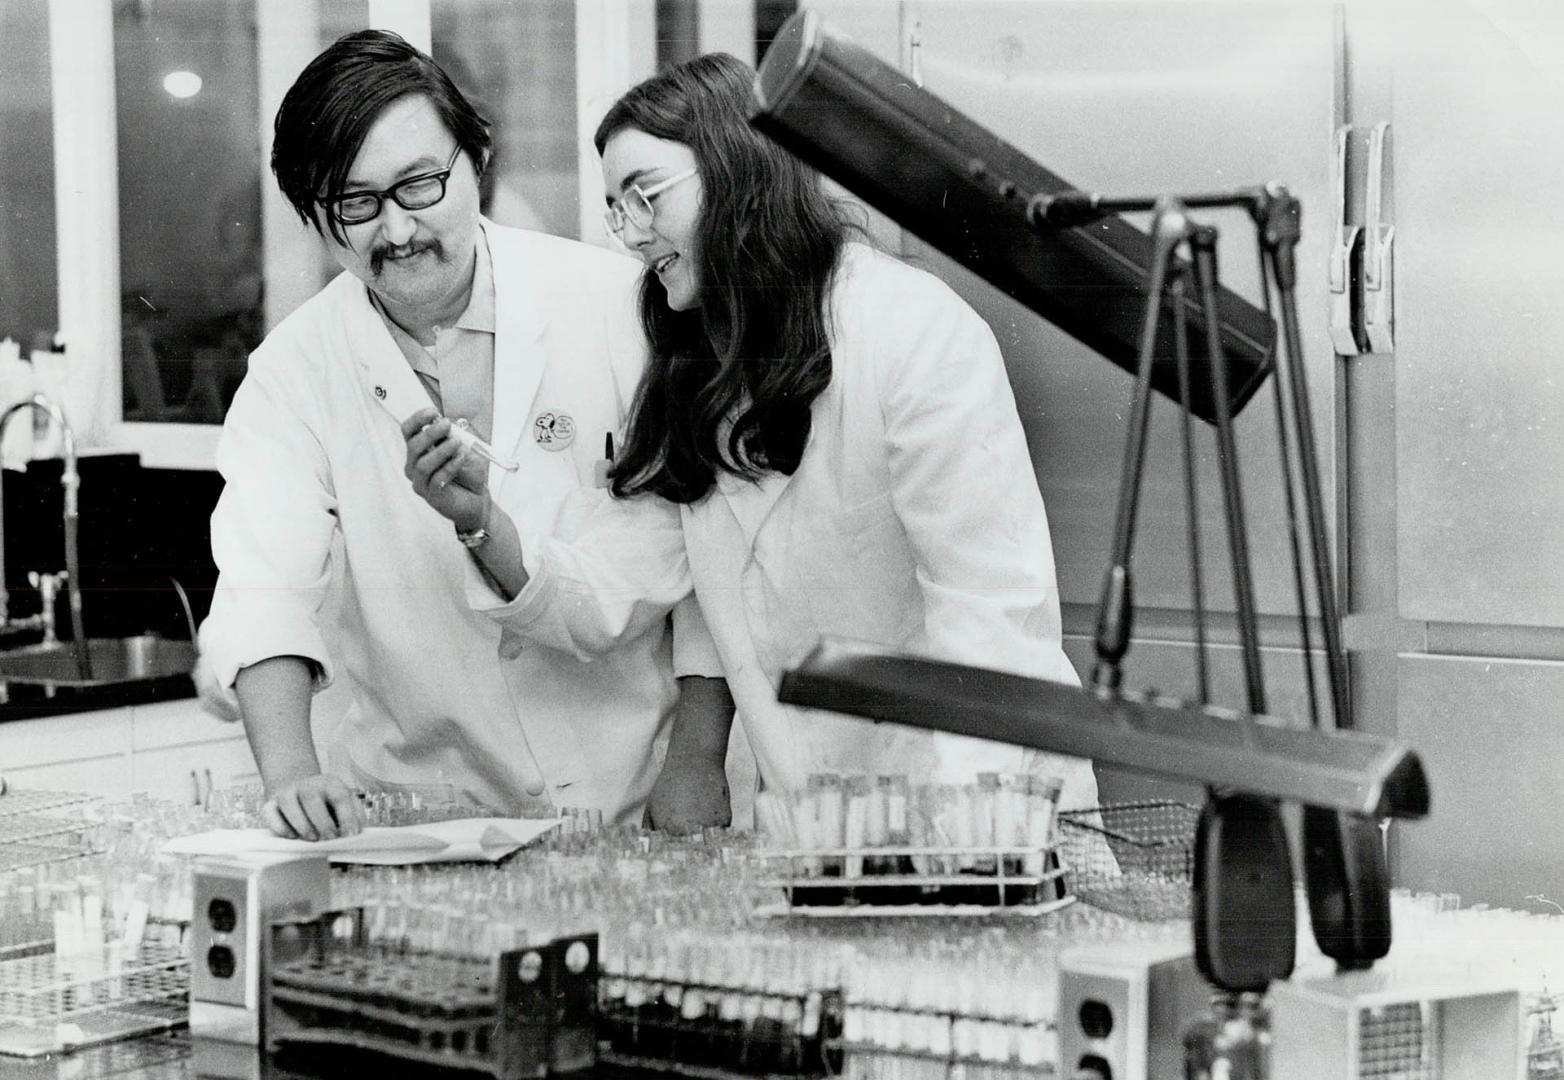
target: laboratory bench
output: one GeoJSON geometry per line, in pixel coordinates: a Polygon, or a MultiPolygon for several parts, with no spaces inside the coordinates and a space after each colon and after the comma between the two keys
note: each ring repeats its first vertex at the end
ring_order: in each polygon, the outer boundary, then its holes
{"type": "MultiPolygon", "coordinates": [[[[338,1062],[334,1072],[330,1061],[322,1061],[322,1068],[310,1073],[296,1073],[265,1062],[259,1054],[225,1046],[216,1051],[223,1064],[220,1068],[206,1064],[212,1052],[205,1046],[199,1048],[187,1029],[88,1049],[53,1059],[29,1062],[0,1060],[0,1080],[216,1080],[252,1076],[257,1080],[318,1080],[322,1076],[342,1076],[377,1073],[390,1077],[417,1076],[406,1063],[393,1060],[367,1061],[361,1056],[338,1062]]],[[[633,1073],[597,1070],[590,1075],[601,1080],[632,1080],[633,1073]]]]}
{"type": "MultiPolygon", "coordinates": [[[[220,790],[202,806],[147,796],[105,812],[102,841],[89,862],[15,870],[38,895],[88,911],[145,903],[137,960],[183,977],[135,1000],[165,1010],[151,1034],[43,1057],[0,1056],[0,1078],[171,1080],[242,1076],[549,1076],[632,1077],[660,1073],[716,1080],[824,1080],[829,1077],[1014,1080],[1075,1074],[1053,1063],[1108,1062],[1115,1080],[1181,1080],[1183,1037],[1210,1014],[1245,1023],[1255,1045],[1270,1045],[1273,1080],[1326,1080],[1395,1075],[1461,1080],[1555,1075],[1525,1065],[1564,1059],[1552,1030],[1547,975],[1564,967],[1564,918],[1400,891],[1391,895],[1396,945],[1372,970],[1339,973],[1314,944],[1301,894],[1293,975],[1259,994],[1213,999],[1192,958],[1188,861],[1187,838],[1151,842],[1093,825],[1109,817],[1061,814],[1050,846],[830,847],[798,838],[788,851],[760,835],[716,829],[688,839],[569,818],[537,841],[489,860],[410,866],[194,859],[165,851],[165,839],[253,822],[255,795],[220,790]],[[263,1005],[267,1046],[209,1038],[213,1022],[235,1023],[223,957],[255,925],[221,901],[268,895],[263,1005]],[[1050,848],[1060,855],[1060,891],[994,902],[993,883],[1056,881],[1027,862],[1050,848]],[[496,1044],[552,1057],[561,1037],[573,1067],[526,1071],[493,1067],[496,1044]],[[868,889],[897,891],[899,900],[868,901],[868,889]],[[1117,857],[1093,866],[1104,836],[1117,857]]],[[[71,998],[33,997],[71,1023],[129,1006],[106,986],[131,983],[132,964],[84,979],[77,960],[71,998]]],[[[18,905],[17,880],[0,873],[0,958],[18,905]]],[[[27,997],[0,966],[0,1013],[27,997]]],[[[793,798],[791,814],[818,804],[821,790],[793,798]]],[[[932,806],[915,786],[908,806],[932,806]]],[[[385,819],[427,828],[428,819],[385,819]]]]}
{"type": "MultiPolygon", "coordinates": [[[[323,1077],[345,1077],[353,1075],[379,1075],[387,1077],[416,1077],[421,1074],[406,1062],[363,1055],[338,1055],[335,1060],[324,1053],[316,1066],[307,1072],[292,1071],[265,1061],[259,1053],[203,1046],[186,1029],[80,1051],[71,1055],[44,1061],[11,1063],[0,1060],[0,1080],[237,1080],[253,1076],[254,1080],[319,1080],[323,1077]],[[209,1065],[214,1049],[223,1065],[209,1065]]],[[[651,1080],[680,1073],[600,1064],[587,1072],[576,1074],[583,1080],[651,1080]]],[[[711,1079],[708,1071],[702,1070],[689,1075],[711,1079]]],[[[454,1076],[471,1077],[484,1074],[468,1072],[454,1076]]]]}
{"type": "MultiPolygon", "coordinates": [[[[418,1070],[397,1059],[367,1060],[364,1055],[341,1055],[334,1061],[324,1053],[317,1067],[308,1072],[296,1072],[264,1061],[258,1053],[234,1053],[234,1048],[224,1047],[219,1052],[223,1067],[207,1065],[211,1052],[184,1030],[94,1048],[56,1059],[14,1064],[0,1061],[0,1080],[234,1080],[245,1075],[260,1080],[318,1080],[322,1077],[344,1077],[357,1074],[409,1077],[419,1076],[418,1070]]],[[[645,1080],[671,1074],[602,1065],[580,1075],[585,1080],[645,1080]]]]}

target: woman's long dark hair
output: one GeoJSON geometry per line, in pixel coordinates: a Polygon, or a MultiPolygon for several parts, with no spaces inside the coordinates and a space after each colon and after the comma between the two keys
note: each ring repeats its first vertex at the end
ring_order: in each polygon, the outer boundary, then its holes
{"type": "Polygon", "coordinates": [[[748,127],[754,71],[730,54],[711,54],[691,60],[634,87],[611,108],[594,135],[599,153],[614,134],[629,127],[691,148],[703,187],[698,221],[700,302],[688,311],[672,311],[658,276],[646,271],[640,289],[640,317],[650,343],[650,361],[633,404],[625,445],[610,475],[614,495],[653,493],[679,503],[697,502],[712,489],[719,469],[754,480],[772,470],[790,475],[797,469],[810,432],[812,402],[828,385],[832,376],[827,300],[848,227],[814,172],[748,127]],[[725,419],[738,410],[725,446],[718,445],[725,419]]]}

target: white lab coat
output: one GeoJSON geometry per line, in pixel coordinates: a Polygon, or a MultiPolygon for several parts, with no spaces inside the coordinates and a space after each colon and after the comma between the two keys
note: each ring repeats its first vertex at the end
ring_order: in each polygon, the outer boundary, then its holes
{"type": "MultiPolygon", "coordinates": [[[[1060,611],[1048,526],[1021,424],[996,342],[987,325],[939,279],[856,243],[845,254],[833,295],[833,380],[813,405],[810,439],[797,472],[752,483],[723,474],[717,491],[695,505],[679,507],[688,572],[766,787],[797,790],[813,771],[900,771],[918,779],[972,779],[976,771],[1033,768],[1065,778],[1064,806],[1094,805],[1097,791],[1089,762],[782,705],[775,700],[780,673],[824,635],[848,637],[902,651],[1075,684],[1079,680],[1062,650],[1060,611]]],[[[501,502],[519,522],[531,578],[522,593],[506,604],[475,574],[468,575],[468,600],[507,626],[509,652],[518,634],[588,656],[650,621],[683,587],[680,551],[662,522],[674,510],[660,499],[602,500],[583,519],[549,535],[517,501],[501,502]]]]}
{"type": "MultiPolygon", "coordinates": [[[[323,685],[336,676],[350,682],[354,703],[327,756],[327,769],[369,789],[449,782],[465,798],[494,811],[520,813],[559,807],[599,808],[608,820],[637,821],[656,772],[676,691],[665,622],[651,619],[590,665],[564,652],[538,648],[515,662],[500,662],[498,626],[472,612],[462,598],[463,572],[472,563],[448,522],[414,494],[404,474],[405,450],[397,408],[429,401],[358,281],[345,272],[276,328],[258,348],[225,422],[218,462],[227,484],[212,520],[213,550],[221,575],[201,646],[220,686],[231,686],[239,668],[279,654],[303,656],[319,664],[323,685]],[[321,610],[329,583],[338,586],[341,601],[321,610]]],[[[644,341],[635,315],[636,263],[595,247],[484,223],[497,295],[492,445],[522,464],[514,476],[493,468],[493,481],[547,526],[573,491],[592,486],[607,432],[618,431],[644,362],[644,341]],[[567,418],[574,435],[562,449],[559,422],[551,430],[556,450],[543,448],[534,429],[543,413],[567,418]]]]}

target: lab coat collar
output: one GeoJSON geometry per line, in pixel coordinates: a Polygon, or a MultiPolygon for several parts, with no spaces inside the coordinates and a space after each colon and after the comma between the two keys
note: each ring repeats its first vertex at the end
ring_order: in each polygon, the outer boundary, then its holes
{"type": "Polygon", "coordinates": [[[540,274],[547,270],[528,257],[519,234],[509,230],[494,229],[486,219],[482,223],[488,239],[496,291],[495,304],[494,426],[492,444],[504,456],[520,461],[522,439],[528,434],[532,405],[544,373],[547,357],[542,343],[548,320],[536,301],[543,292],[540,274]]]}
{"type": "Polygon", "coordinates": [[[344,305],[346,336],[343,348],[357,363],[364,379],[367,392],[389,412],[398,425],[417,410],[432,406],[433,402],[378,313],[366,284],[344,272],[338,282],[354,292],[354,302],[344,305]]]}
{"type": "MultiPolygon", "coordinates": [[[[530,264],[513,234],[489,228],[489,222],[481,219],[491,258],[496,291],[495,316],[494,432],[491,444],[503,455],[515,458],[526,430],[530,407],[544,372],[545,354],[540,342],[547,324],[536,304],[538,268],[530,264]],[[500,289],[504,289],[504,302],[500,303],[500,289]]],[[[374,308],[366,285],[354,278],[347,285],[357,289],[360,302],[348,306],[349,350],[363,371],[367,389],[399,424],[414,412],[433,403],[374,308]]],[[[491,484],[500,479],[495,466],[491,468],[491,484]]]]}

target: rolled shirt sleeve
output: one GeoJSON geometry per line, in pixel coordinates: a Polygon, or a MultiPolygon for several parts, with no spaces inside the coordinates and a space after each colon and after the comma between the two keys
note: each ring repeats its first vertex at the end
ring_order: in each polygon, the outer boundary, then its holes
{"type": "Polygon", "coordinates": [[[696,597],[690,594],[674,607],[672,614],[673,655],[675,677],[696,676],[711,678],[725,678],[725,672],[713,638],[696,597]]]}
{"type": "Polygon", "coordinates": [[[523,508],[501,506],[516,524],[529,577],[526,586],[510,601],[497,594],[474,563],[467,567],[465,585],[469,606],[499,623],[503,630],[501,653],[514,657],[528,640],[588,660],[661,625],[674,606],[691,594],[691,582],[678,507],[652,495],[618,500],[595,488],[574,492],[553,533],[530,523],[523,508]]]}
{"type": "Polygon", "coordinates": [[[218,447],[218,467],[226,485],[211,518],[212,550],[219,574],[210,615],[200,629],[201,650],[217,688],[231,689],[240,669],[275,656],[296,655],[315,664],[318,688],[329,684],[333,676],[331,661],[317,619],[326,595],[336,523],[336,502],[324,451],[288,393],[282,373],[257,353],[228,413],[218,447]]]}

